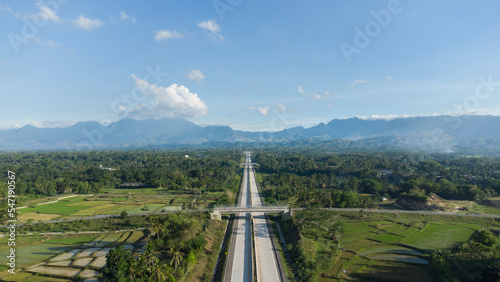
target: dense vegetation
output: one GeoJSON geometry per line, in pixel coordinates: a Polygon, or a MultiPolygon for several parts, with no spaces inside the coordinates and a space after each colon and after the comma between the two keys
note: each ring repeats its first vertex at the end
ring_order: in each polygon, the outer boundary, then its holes
{"type": "Polygon", "coordinates": [[[498,237],[500,223],[496,219],[429,215],[355,212],[336,212],[318,209],[306,209],[299,211],[294,211],[294,217],[279,221],[287,244],[288,252],[300,281],[313,281],[325,279],[372,281],[497,281],[500,268],[498,237]]]}
{"type": "MultiPolygon", "coordinates": [[[[122,248],[118,248],[109,252],[107,256],[107,264],[103,272],[104,281],[175,281],[179,278],[186,278],[189,272],[194,270],[193,268],[197,263],[199,257],[204,255],[205,249],[207,242],[205,234],[210,226],[210,220],[204,217],[182,214],[170,214],[160,218],[153,216],[149,217],[148,220],[151,227],[152,239],[148,244],[145,252],[139,258],[134,258],[131,252],[122,248]]],[[[211,271],[207,271],[203,280],[210,280],[211,271]]],[[[216,265],[207,265],[208,269],[210,270],[216,265]]]]}
{"type": "MultiPolygon", "coordinates": [[[[410,197],[424,201],[430,192],[447,199],[479,201],[500,194],[500,158],[395,152],[389,153],[321,153],[317,151],[281,150],[268,151],[264,149],[255,153],[253,161],[258,163],[257,175],[267,203],[283,202],[302,207],[375,207],[381,197],[393,198],[410,197]]],[[[201,195],[219,194],[218,203],[231,203],[239,183],[240,164],[243,154],[239,151],[225,149],[200,151],[152,151],[5,153],[0,154],[0,169],[16,172],[16,190],[18,205],[32,199],[68,193],[85,194],[107,192],[93,197],[111,202],[117,190],[123,192],[121,201],[136,199],[123,191],[143,191],[145,187],[158,187],[201,195]]],[[[427,216],[411,215],[411,219],[404,219],[406,215],[338,214],[327,211],[302,211],[293,218],[281,222],[296,273],[305,282],[321,275],[332,277],[353,261],[352,268],[374,267],[367,262],[370,256],[349,258],[342,262],[343,257],[368,247],[361,244],[376,242],[389,246],[401,244],[407,247],[418,242],[421,252],[431,252],[434,243],[424,246],[420,239],[426,236],[436,242],[432,236],[437,229],[443,237],[448,231],[448,223],[429,224],[428,220],[438,221],[427,216]],[[346,245],[349,236],[363,239],[346,245]],[[356,224],[355,228],[348,229],[349,224],[356,224]]],[[[189,280],[199,259],[214,257],[220,245],[207,243],[207,230],[216,225],[208,219],[208,214],[165,214],[146,218],[139,216],[129,216],[123,211],[120,218],[82,220],[49,224],[33,224],[19,227],[18,232],[109,230],[149,228],[152,239],[145,253],[138,258],[125,249],[117,249],[109,253],[108,266],[102,275],[109,281],[158,281],[189,280]]],[[[469,242],[465,242],[476,229],[455,224],[461,244],[453,248],[447,246],[432,254],[424,253],[443,281],[457,279],[467,281],[495,279],[500,267],[497,234],[479,230],[469,242]],[[459,276],[459,269],[465,269],[459,276]]],[[[216,262],[205,263],[199,279],[208,280],[216,262]]],[[[0,175],[0,195],[6,197],[7,173],[0,175]]],[[[189,200],[182,205],[187,207],[194,202],[189,200]]],[[[461,223],[479,226],[475,223],[465,221],[461,223]]],[[[499,233],[496,224],[492,231],[499,233]]],[[[77,211],[78,206],[69,206],[77,211]]],[[[45,209],[56,209],[47,205],[45,209]]]]}
{"type": "Polygon", "coordinates": [[[396,198],[402,195],[424,196],[429,193],[434,193],[446,199],[479,201],[500,193],[500,158],[484,157],[465,157],[453,155],[434,155],[407,153],[362,153],[330,154],[308,153],[296,151],[278,152],[262,151],[256,153],[254,161],[259,164],[257,171],[262,174],[262,186],[264,194],[269,202],[282,201],[294,203],[298,206],[351,207],[358,206],[362,207],[371,204],[369,199],[361,197],[358,193],[372,194],[389,198],[396,198]]]}
{"type": "MultiPolygon", "coordinates": [[[[31,153],[0,153],[0,170],[5,172],[0,175],[0,196],[5,197],[8,186],[7,170],[12,171],[16,173],[15,193],[18,207],[22,205],[28,200],[41,197],[53,196],[57,194],[74,193],[82,194],[99,193],[108,189],[124,187],[128,188],[141,187],[163,187],[170,190],[188,190],[199,193],[218,191],[223,191],[229,187],[238,187],[239,180],[234,177],[238,171],[242,154],[233,150],[179,151],[113,151],[91,152],[53,152],[31,153]]],[[[227,198],[221,200],[229,203],[231,199],[227,198]]]]}
{"type": "Polygon", "coordinates": [[[437,251],[432,254],[432,267],[439,273],[441,281],[472,281],[499,281],[500,277],[500,249],[499,240],[497,236],[487,229],[484,229],[477,232],[469,241],[450,250],[437,251]]]}

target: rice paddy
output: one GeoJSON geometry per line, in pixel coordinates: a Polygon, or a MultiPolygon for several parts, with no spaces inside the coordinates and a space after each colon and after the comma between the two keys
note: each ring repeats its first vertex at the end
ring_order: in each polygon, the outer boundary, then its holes
{"type": "Polygon", "coordinates": [[[129,249],[136,253],[140,251],[143,243],[148,241],[149,239],[143,231],[128,231],[126,232],[102,234],[99,236],[90,236],[71,238],[50,239],[46,241],[53,243],[44,243],[18,247],[18,253],[25,263],[22,266],[24,270],[13,275],[6,275],[6,271],[0,274],[2,280],[9,279],[8,281],[32,281],[27,279],[39,279],[34,281],[67,281],[58,278],[72,279],[78,276],[85,279],[89,278],[93,279],[99,276],[102,268],[106,265],[106,256],[110,250],[122,244],[125,249],[129,249]],[[37,256],[37,253],[43,254],[43,256],[37,256]],[[30,258],[28,261],[23,258],[30,258]],[[30,251],[30,255],[26,254],[30,251]]]}
{"type": "MultiPolygon", "coordinates": [[[[75,195],[69,198],[62,198],[55,203],[53,198],[47,198],[47,202],[43,203],[40,199],[38,204],[19,209],[20,216],[19,218],[20,222],[35,222],[52,220],[94,216],[101,215],[117,215],[124,211],[130,214],[176,210],[180,210],[183,205],[195,202],[200,196],[196,194],[192,194],[179,191],[169,191],[162,188],[146,188],[144,189],[113,189],[101,194],[90,195],[75,195]]],[[[201,204],[197,204],[196,208],[205,208],[214,204],[220,195],[221,194],[205,195],[201,204]]]]}
{"type": "MultiPolygon", "coordinates": [[[[338,248],[327,267],[315,279],[319,281],[359,280],[410,281],[434,281],[434,275],[428,267],[431,251],[436,250],[450,248],[459,243],[467,241],[480,226],[463,221],[459,218],[435,219],[439,222],[417,220],[419,216],[402,218],[397,215],[370,215],[374,219],[369,219],[366,215],[357,217],[354,213],[347,214],[338,220],[340,231],[338,235],[338,248]]],[[[298,221],[302,222],[306,218],[314,219],[301,227],[304,247],[308,257],[314,258],[321,254],[323,250],[332,244],[331,233],[325,232],[326,228],[318,228],[318,226],[326,226],[324,222],[331,221],[338,213],[315,212],[305,210],[303,215],[296,215],[298,221]],[[318,221],[318,213],[323,218],[318,221]],[[306,217],[308,213],[317,213],[306,217]]]]}

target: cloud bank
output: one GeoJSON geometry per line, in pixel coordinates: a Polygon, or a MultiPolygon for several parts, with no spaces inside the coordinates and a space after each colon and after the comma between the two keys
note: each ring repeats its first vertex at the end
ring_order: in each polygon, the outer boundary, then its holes
{"type": "MultiPolygon", "coordinates": [[[[171,117],[199,117],[208,114],[208,108],[204,102],[200,99],[196,93],[191,93],[188,88],[182,85],[173,84],[168,87],[157,86],[144,81],[133,74],[131,75],[134,80],[137,87],[150,102],[143,103],[132,109],[129,109],[129,114],[133,117],[140,118],[171,117]]],[[[120,110],[126,110],[123,106],[120,110]]]]}

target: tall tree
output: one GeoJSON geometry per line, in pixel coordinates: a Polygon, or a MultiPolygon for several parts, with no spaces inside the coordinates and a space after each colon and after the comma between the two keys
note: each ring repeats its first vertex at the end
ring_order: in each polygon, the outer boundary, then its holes
{"type": "Polygon", "coordinates": [[[171,247],[170,249],[170,253],[172,257],[170,263],[170,265],[174,265],[174,273],[176,276],[178,266],[182,263],[183,259],[183,257],[178,247],[171,247]]]}
{"type": "Polygon", "coordinates": [[[122,282],[130,281],[131,277],[131,273],[130,270],[134,260],[132,254],[129,250],[124,249],[121,244],[118,248],[110,250],[106,257],[106,266],[103,272],[103,277],[104,281],[122,282]]]}

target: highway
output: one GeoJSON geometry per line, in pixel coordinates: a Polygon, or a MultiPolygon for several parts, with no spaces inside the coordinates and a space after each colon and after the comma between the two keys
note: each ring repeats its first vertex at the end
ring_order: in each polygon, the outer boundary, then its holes
{"type": "MultiPolygon", "coordinates": [[[[279,252],[275,244],[273,235],[271,233],[265,213],[253,213],[254,242],[255,246],[255,256],[257,280],[265,282],[286,281],[286,277],[284,274],[279,257],[279,252]]],[[[252,164],[249,164],[248,174],[250,190],[251,193],[252,207],[262,207],[262,202],[259,191],[256,184],[256,181],[252,164]]]]}
{"type": "MultiPolygon", "coordinates": [[[[224,277],[224,281],[253,281],[253,262],[251,220],[250,213],[238,213],[235,220],[231,240],[224,277]]],[[[247,155],[240,193],[238,204],[239,207],[251,207],[250,190],[248,184],[248,164],[250,161],[247,155]]]]}

